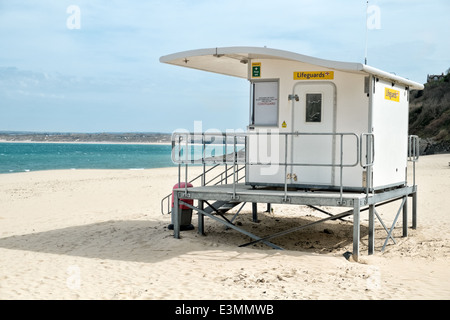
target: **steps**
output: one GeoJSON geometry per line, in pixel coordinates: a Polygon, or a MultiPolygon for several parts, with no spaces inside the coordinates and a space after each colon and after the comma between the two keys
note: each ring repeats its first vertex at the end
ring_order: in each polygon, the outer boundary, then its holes
{"type": "MultiPolygon", "coordinates": [[[[245,166],[237,167],[237,171],[233,172],[233,166],[229,166],[219,172],[218,174],[214,175],[213,170],[217,168],[219,169],[220,163],[212,167],[203,173],[199,175],[193,179],[188,182],[192,183],[197,180],[201,180],[204,186],[212,185],[227,184],[227,179],[232,180],[231,177],[235,174],[240,174],[233,183],[237,183],[245,178],[245,166]],[[206,173],[213,174],[213,178],[206,180],[206,173]]],[[[238,202],[218,201],[212,205],[216,208],[219,213],[224,213],[233,208],[240,203],[238,202]]],[[[171,201],[172,193],[170,193],[161,200],[161,211],[162,215],[171,213],[171,201]]],[[[208,213],[212,213],[214,210],[208,206],[208,213]]]]}
{"type": "Polygon", "coordinates": [[[230,210],[239,204],[240,202],[221,201],[217,201],[212,204],[213,205],[209,205],[202,211],[205,211],[207,213],[214,214],[214,212],[219,212],[217,213],[223,214],[230,210]]]}

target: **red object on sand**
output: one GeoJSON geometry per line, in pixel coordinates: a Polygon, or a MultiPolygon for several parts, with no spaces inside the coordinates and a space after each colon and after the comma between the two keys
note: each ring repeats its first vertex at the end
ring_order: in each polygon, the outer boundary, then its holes
{"type": "MultiPolygon", "coordinates": [[[[185,188],[186,187],[186,183],[185,182],[181,182],[174,185],[172,193],[172,209],[174,205],[174,190],[177,189],[185,188]]],[[[179,199],[191,205],[193,205],[193,199],[179,199]]],[[[182,204],[180,204],[179,208],[182,209],[192,209],[182,204]]],[[[194,186],[190,183],[187,183],[187,188],[192,187],[194,186]]]]}

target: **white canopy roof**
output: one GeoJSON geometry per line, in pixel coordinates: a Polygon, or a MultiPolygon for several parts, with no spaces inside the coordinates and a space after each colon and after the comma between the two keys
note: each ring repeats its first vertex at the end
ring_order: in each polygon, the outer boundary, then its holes
{"type": "Polygon", "coordinates": [[[412,89],[422,90],[425,87],[421,84],[375,68],[359,63],[344,62],[321,59],[286,51],[262,47],[224,47],[220,48],[211,48],[186,51],[160,57],[160,62],[191,68],[222,74],[243,78],[247,78],[248,74],[248,63],[253,59],[271,59],[286,60],[306,63],[323,67],[346,72],[371,74],[390,81],[408,86],[412,89]]]}

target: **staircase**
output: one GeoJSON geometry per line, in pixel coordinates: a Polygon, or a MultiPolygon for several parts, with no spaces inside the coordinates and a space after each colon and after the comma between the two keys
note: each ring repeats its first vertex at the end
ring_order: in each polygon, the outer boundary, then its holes
{"type": "MultiPolygon", "coordinates": [[[[226,166],[224,170],[220,172],[207,181],[206,178],[206,174],[213,174],[213,172],[216,168],[220,168],[221,164],[216,164],[193,179],[188,182],[192,184],[196,181],[200,180],[203,186],[224,184],[228,184],[228,178],[232,177],[233,173],[237,175],[235,182],[235,184],[245,178],[245,165],[237,167],[235,171],[233,170],[233,166],[226,166]],[[244,172],[239,175],[239,174],[242,170],[244,172]]],[[[237,206],[240,202],[221,201],[217,201],[203,210],[206,212],[211,213],[215,212],[221,214],[222,214],[237,206]]],[[[161,200],[161,214],[170,214],[172,209],[171,206],[171,201],[172,193],[170,193],[161,200]]]]}
{"type": "Polygon", "coordinates": [[[211,204],[206,208],[202,210],[206,212],[207,213],[211,213],[215,212],[219,214],[223,214],[232,209],[239,204],[241,203],[239,202],[232,201],[234,202],[226,201],[217,201],[212,204],[211,204]]]}

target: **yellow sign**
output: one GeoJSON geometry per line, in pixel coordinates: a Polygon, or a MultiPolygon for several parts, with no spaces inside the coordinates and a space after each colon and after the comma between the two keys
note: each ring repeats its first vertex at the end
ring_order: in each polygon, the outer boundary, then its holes
{"type": "Polygon", "coordinates": [[[283,120],[282,127],[282,128],[286,128],[287,126],[286,122],[284,121],[283,120]]]}
{"type": "Polygon", "coordinates": [[[330,80],[334,79],[334,72],[332,71],[310,71],[306,72],[302,71],[300,72],[294,72],[294,80],[330,80]]]}
{"type": "Polygon", "coordinates": [[[399,91],[388,88],[385,88],[385,99],[388,100],[398,102],[400,101],[400,93],[399,91]]]}
{"type": "Polygon", "coordinates": [[[252,76],[253,78],[257,78],[261,77],[261,63],[252,63],[252,76]]]}

